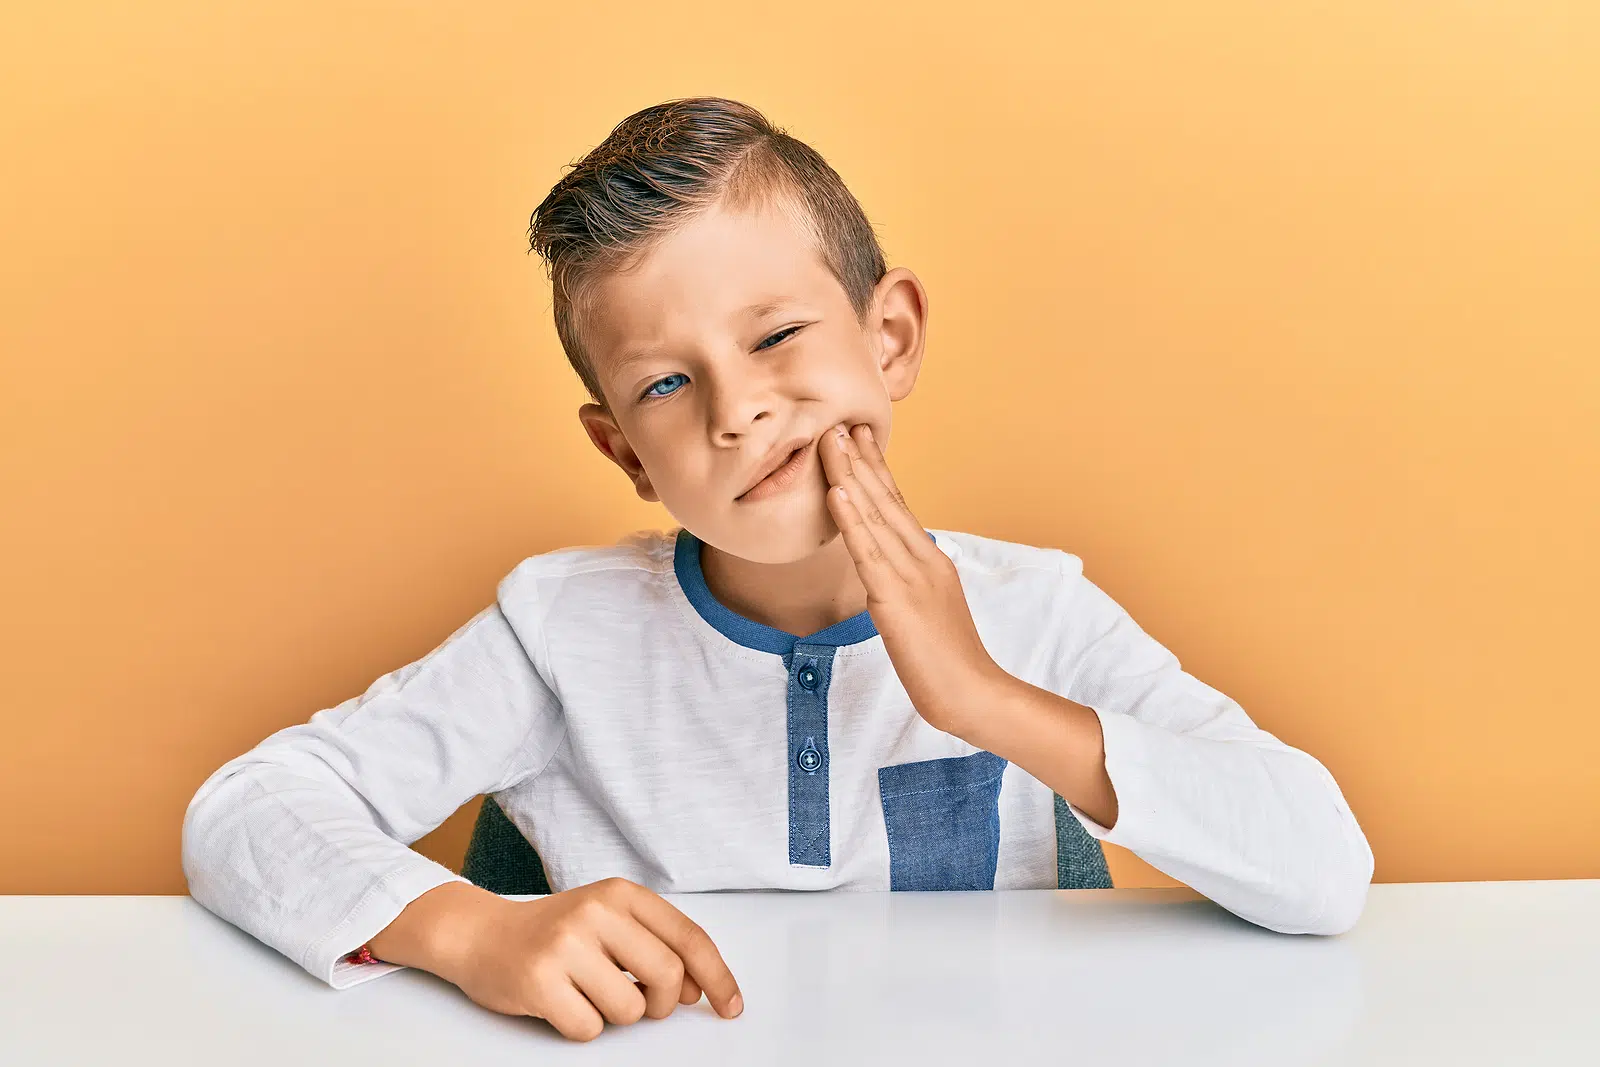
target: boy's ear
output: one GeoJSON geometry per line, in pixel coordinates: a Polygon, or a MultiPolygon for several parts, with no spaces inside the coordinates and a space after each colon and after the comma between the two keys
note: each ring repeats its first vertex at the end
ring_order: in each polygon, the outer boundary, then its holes
{"type": "Polygon", "coordinates": [[[924,350],[928,313],[927,293],[921,282],[909,268],[897,267],[888,271],[875,287],[874,312],[867,325],[877,333],[880,345],[879,358],[880,369],[891,401],[901,400],[911,392],[919,372],[924,350]]]}
{"type": "Polygon", "coordinates": [[[650,482],[649,477],[612,415],[604,408],[594,403],[585,403],[580,408],[578,414],[585,431],[598,450],[621,468],[635,487],[636,493],[643,499],[650,502],[659,502],[659,498],[650,482]]]}

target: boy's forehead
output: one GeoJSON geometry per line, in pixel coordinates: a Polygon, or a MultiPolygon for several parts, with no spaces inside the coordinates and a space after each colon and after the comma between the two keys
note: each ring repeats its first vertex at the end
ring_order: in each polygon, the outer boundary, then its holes
{"type": "Polygon", "coordinates": [[[595,355],[616,370],[625,361],[660,347],[692,342],[700,337],[748,327],[754,321],[788,307],[820,308],[840,287],[822,259],[813,236],[781,208],[768,207],[731,211],[718,207],[688,221],[660,238],[629,268],[596,278],[587,305],[589,343],[595,355]]]}

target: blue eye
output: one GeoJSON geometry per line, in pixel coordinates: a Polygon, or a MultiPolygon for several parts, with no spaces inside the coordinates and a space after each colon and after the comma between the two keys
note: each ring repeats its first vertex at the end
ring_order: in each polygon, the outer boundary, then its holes
{"type": "MultiPolygon", "coordinates": [[[[669,396],[678,390],[674,389],[667,392],[656,392],[660,386],[676,378],[687,378],[683,374],[675,373],[660,380],[648,387],[641,398],[655,397],[659,398],[669,396]]],[[[769,343],[781,340],[799,330],[803,326],[795,326],[783,329],[767,338],[756,348],[757,352],[769,346],[769,343]]]]}
{"type": "Polygon", "coordinates": [[[757,346],[757,350],[767,347],[769,342],[776,340],[794,332],[802,327],[796,326],[780,330],[757,346]]]}
{"type": "Polygon", "coordinates": [[[655,391],[659,386],[670,381],[675,378],[686,378],[686,376],[681,374],[674,374],[666,377],[655,383],[646,390],[644,396],[669,396],[671,392],[661,393],[655,391]]]}

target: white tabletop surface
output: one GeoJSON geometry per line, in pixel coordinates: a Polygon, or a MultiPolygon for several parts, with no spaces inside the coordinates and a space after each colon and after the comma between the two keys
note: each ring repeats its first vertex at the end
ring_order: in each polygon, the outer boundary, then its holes
{"type": "Polygon", "coordinates": [[[1375,885],[1357,928],[1336,938],[1273,934],[1244,922],[1185,890],[1024,891],[964,893],[742,893],[668,896],[710,932],[741,984],[747,1008],[737,1020],[720,1020],[703,1000],[664,1019],[608,1028],[591,1043],[568,1042],[542,1021],[490,1013],[432,974],[406,969],[342,991],[332,989],[185,897],[0,897],[0,1065],[57,1064],[468,1064],[832,1065],[857,1063],[999,1067],[1003,1064],[1600,1064],[1600,880],[1375,885]]]}

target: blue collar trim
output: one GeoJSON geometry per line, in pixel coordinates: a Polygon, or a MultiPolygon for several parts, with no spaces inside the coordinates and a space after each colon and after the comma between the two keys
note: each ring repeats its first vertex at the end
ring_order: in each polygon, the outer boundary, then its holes
{"type": "Polygon", "coordinates": [[[677,579],[687,599],[706,622],[729,639],[745,647],[779,655],[789,655],[796,644],[840,646],[853,644],[870,639],[878,633],[868,610],[806,636],[800,637],[744,617],[716,600],[706,583],[700,560],[700,540],[685,528],[680,528],[676,537],[674,552],[674,568],[677,579]]]}

